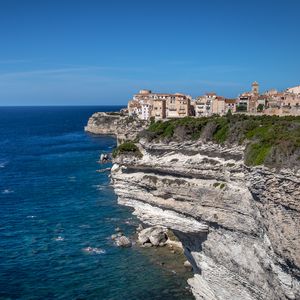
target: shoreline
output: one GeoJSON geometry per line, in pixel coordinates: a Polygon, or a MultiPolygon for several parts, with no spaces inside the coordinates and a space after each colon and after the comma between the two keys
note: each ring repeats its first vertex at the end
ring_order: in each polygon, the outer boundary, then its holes
{"type": "MultiPolygon", "coordinates": [[[[278,294],[280,299],[291,299],[300,295],[300,283],[297,276],[298,272],[300,233],[296,231],[300,226],[299,208],[300,195],[297,191],[300,185],[300,173],[296,170],[285,168],[279,170],[261,166],[250,166],[245,164],[245,146],[225,145],[200,140],[165,143],[161,141],[151,142],[141,138],[135,145],[125,145],[138,152],[122,151],[114,159],[114,164],[111,170],[111,178],[114,190],[118,197],[118,203],[134,209],[133,215],[149,226],[163,226],[172,230],[183,246],[185,255],[193,267],[194,275],[188,282],[196,299],[207,300],[213,298],[238,300],[237,295],[242,295],[244,299],[255,300],[276,299],[278,294]],[[285,222],[281,221],[284,215],[285,222]]],[[[114,132],[118,139],[118,131],[114,132]]]]}

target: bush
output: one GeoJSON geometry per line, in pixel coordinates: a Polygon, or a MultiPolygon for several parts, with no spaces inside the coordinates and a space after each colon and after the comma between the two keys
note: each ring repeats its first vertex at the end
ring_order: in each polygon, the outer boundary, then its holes
{"type": "Polygon", "coordinates": [[[237,114],[233,115],[229,113],[225,116],[215,116],[198,118],[188,117],[180,119],[173,119],[165,121],[152,121],[148,129],[143,132],[142,136],[148,138],[148,141],[165,139],[178,141],[203,139],[205,141],[213,141],[220,144],[230,145],[237,144],[246,144],[245,161],[247,165],[259,165],[264,164],[272,166],[280,160],[281,164],[291,156],[300,152],[300,117],[288,116],[284,117],[261,115],[263,116],[250,116],[242,114],[237,114]]]}
{"type": "Polygon", "coordinates": [[[127,154],[131,154],[138,157],[142,157],[142,154],[139,149],[134,142],[130,141],[126,141],[120,145],[115,149],[114,150],[112,154],[113,158],[117,157],[118,155],[127,154]]]}

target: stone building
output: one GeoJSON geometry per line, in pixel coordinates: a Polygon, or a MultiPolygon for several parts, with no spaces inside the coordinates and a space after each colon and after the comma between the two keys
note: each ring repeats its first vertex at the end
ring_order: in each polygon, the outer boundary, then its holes
{"type": "Polygon", "coordinates": [[[178,93],[174,94],[162,93],[154,93],[150,90],[140,90],[139,93],[135,94],[128,104],[128,109],[129,115],[133,115],[145,120],[149,119],[152,116],[158,117],[159,114],[162,118],[179,118],[191,115],[191,97],[183,94],[178,93]],[[158,114],[159,109],[163,109],[166,110],[158,114]]]}
{"type": "Polygon", "coordinates": [[[293,88],[288,88],[286,91],[287,93],[300,94],[300,84],[299,86],[291,87],[293,88]]]}
{"type": "Polygon", "coordinates": [[[225,99],[225,113],[228,113],[229,110],[233,113],[237,112],[236,111],[236,99],[227,99],[229,98],[225,99]]]}
{"type": "Polygon", "coordinates": [[[164,99],[156,99],[154,100],[153,101],[153,105],[151,113],[151,117],[154,117],[156,119],[165,119],[166,117],[166,100],[164,99]]]}
{"type": "Polygon", "coordinates": [[[241,112],[245,112],[256,113],[257,111],[257,102],[259,94],[259,85],[256,81],[251,84],[252,88],[251,92],[245,92],[238,96],[237,101],[237,111],[241,112]]]}
{"type": "Polygon", "coordinates": [[[212,101],[212,114],[224,115],[226,113],[225,108],[225,98],[221,96],[216,96],[212,101]]]}
{"type": "Polygon", "coordinates": [[[254,81],[256,82],[253,82],[251,86],[252,86],[252,93],[255,95],[259,95],[259,86],[258,82],[254,81]]]}
{"type": "Polygon", "coordinates": [[[127,107],[128,111],[128,115],[131,116],[138,116],[138,117],[140,116],[142,112],[142,108],[141,103],[137,100],[130,100],[128,103],[127,107]]]}
{"type": "Polygon", "coordinates": [[[206,93],[205,95],[196,97],[195,101],[193,103],[195,114],[196,117],[208,116],[212,115],[212,104],[213,100],[217,97],[216,93],[212,92],[210,93],[206,93]]]}

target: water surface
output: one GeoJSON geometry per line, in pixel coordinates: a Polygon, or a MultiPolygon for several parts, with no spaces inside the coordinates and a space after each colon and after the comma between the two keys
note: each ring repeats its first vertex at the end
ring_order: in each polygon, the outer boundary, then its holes
{"type": "Polygon", "coordinates": [[[83,128],[92,113],[98,111],[109,111],[119,109],[115,107],[27,107],[11,108],[0,108],[0,299],[182,299],[192,299],[191,295],[185,291],[186,278],[158,265],[153,263],[151,257],[137,248],[124,249],[115,247],[109,238],[114,232],[115,227],[119,226],[129,235],[134,233],[136,222],[128,209],[117,205],[115,194],[109,184],[108,174],[95,172],[102,167],[96,162],[101,152],[107,152],[116,146],[115,138],[108,136],[96,136],[84,133],[83,128]],[[85,251],[87,247],[95,248],[93,253],[85,251]]]}

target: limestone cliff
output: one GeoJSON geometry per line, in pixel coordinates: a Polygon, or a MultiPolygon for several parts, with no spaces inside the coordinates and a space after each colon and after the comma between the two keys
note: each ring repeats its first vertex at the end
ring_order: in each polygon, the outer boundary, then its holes
{"type": "Polygon", "coordinates": [[[120,204],[134,207],[134,213],[146,224],[164,226],[173,230],[184,246],[186,256],[192,264],[195,275],[189,281],[196,299],[214,300],[229,299],[244,299],[248,300],[269,299],[300,299],[300,173],[292,172],[288,170],[275,171],[264,167],[247,167],[244,163],[244,146],[223,147],[212,143],[188,142],[164,144],[160,143],[148,143],[142,140],[138,145],[144,157],[140,158],[130,155],[116,157],[112,172],[112,181],[120,204]]]}
{"type": "Polygon", "coordinates": [[[99,134],[116,135],[119,143],[125,140],[134,140],[139,132],[148,125],[148,122],[137,119],[129,118],[131,117],[121,116],[120,114],[116,114],[101,112],[94,113],[89,119],[86,127],[85,125],[85,131],[95,134],[99,134]]]}

